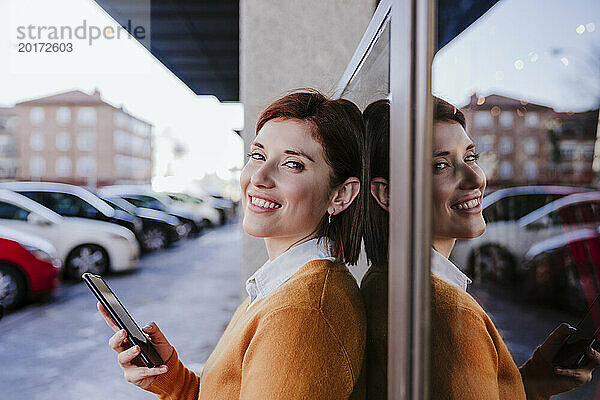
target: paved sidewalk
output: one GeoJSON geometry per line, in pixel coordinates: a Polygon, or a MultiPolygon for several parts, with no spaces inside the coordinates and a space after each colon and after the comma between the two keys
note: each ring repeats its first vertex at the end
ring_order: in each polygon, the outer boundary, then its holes
{"type": "MultiPolygon", "coordinates": [[[[51,303],[33,304],[11,314],[0,320],[0,363],[3,367],[0,373],[0,400],[35,400],[58,399],[65,400],[96,399],[150,399],[154,396],[126,383],[116,362],[116,355],[106,343],[112,333],[95,309],[95,299],[83,283],[64,286],[51,303]]],[[[239,302],[240,246],[240,235],[239,223],[213,229],[202,236],[185,242],[173,248],[143,257],[138,272],[106,278],[109,284],[140,325],[154,319],[175,347],[186,365],[199,371],[210,354],[239,302]]]]}

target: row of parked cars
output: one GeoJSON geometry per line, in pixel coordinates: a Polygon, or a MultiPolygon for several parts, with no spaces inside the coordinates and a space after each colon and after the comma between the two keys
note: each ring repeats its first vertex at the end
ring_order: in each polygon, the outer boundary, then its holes
{"type": "Polygon", "coordinates": [[[598,281],[600,274],[600,191],[577,187],[553,186],[522,186],[498,190],[485,196],[483,200],[483,214],[487,224],[485,234],[475,239],[458,241],[451,256],[456,264],[465,268],[467,273],[477,282],[490,282],[506,285],[521,285],[530,300],[582,312],[599,292],[598,281]]]}
{"type": "Polygon", "coordinates": [[[48,182],[0,182],[0,303],[7,308],[13,308],[26,298],[50,292],[57,287],[60,279],[79,280],[84,272],[104,274],[108,272],[131,270],[137,268],[140,252],[154,251],[167,247],[184,238],[197,234],[206,228],[222,224],[234,215],[234,204],[227,199],[209,196],[200,198],[178,193],[155,193],[150,187],[133,185],[109,186],[94,190],[72,185],[48,182]]]}

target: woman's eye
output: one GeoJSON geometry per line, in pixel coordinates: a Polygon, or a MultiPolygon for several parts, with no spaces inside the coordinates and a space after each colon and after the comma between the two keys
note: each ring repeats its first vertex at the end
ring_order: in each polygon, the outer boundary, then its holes
{"type": "Polygon", "coordinates": [[[292,169],[300,171],[304,169],[304,165],[302,163],[295,161],[288,161],[283,164],[285,165],[292,169]]]}
{"type": "Polygon", "coordinates": [[[264,158],[264,156],[260,153],[256,152],[252,152],[247,154],[248,158],[250,158],[256,160],[263,160],[264,158]]]}
{"type": "Polygon", "coordinates": [[[475,154],[471,154],[465,157],[465,162],[474,162],[480,159],[480,154],[478,153],[475,154]]]}
{"type": "Polygon", "coordinates": [[[443,170],[449,167],[449,164],[445,162],[444,162],[433,163],[435,164],[433,166],[434,172],[438,172],[443,170]]]}

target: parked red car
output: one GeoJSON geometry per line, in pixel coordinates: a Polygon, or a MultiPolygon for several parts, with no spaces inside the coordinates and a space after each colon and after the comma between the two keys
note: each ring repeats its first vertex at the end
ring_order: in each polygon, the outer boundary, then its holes
{"type": "Polygon", "coordinates": [[[36,247],[25,245],[9,239],[0,238],[0,302],[7,309],[14,308],[27,298],[50,293],[59,285],[60,262],[45,250],[36,247]]]}

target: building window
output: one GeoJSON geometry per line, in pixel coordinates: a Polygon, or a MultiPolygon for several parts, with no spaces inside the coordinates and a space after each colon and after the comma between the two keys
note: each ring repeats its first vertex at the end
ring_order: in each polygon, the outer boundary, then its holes
{"type": "Polygon", "coordinates": [[[41,151],[44,147],[44,137],[42,132],[40,131],[33,131],[30,136],[30,148],[35,151],[41,151]]]}
{"type": "Polygon", "coordinates": [[[526,127],[531,128],[537,128],[539,123],[538,113],[534,112],[528,112],[525,116],[525,123],[526,127]]]}
{"type": "Polygon", "coordinates": [[[56,118],[57,124],[62,125],[66,125],[70,123],[71,119],[71,112],[69,108],[67,107],[59,107],[57,111],[56,118]]]}
{"type": "Polygon", "coordinates": [[[94,176],[96,171],[96,164],[95,160],[91,157],[82,157],[77,160],[77,174],[82,177],[87,177],[94,176]]]}
{"type": "Polygon", "coordinates": [[[36,156],[35,156],[30,159],[29,165],[30,171],[30,175],[33,177],[41,177],[45,175],[45,161],[42,157],[36,156]]]}
{"type": "Polygon", "coordinates": [[[502,163],[501,161],[499,168],[499,172],[500,178],[505,179],[510,179],[512,176],[513,172],[512,163],[509,161],[503,161],[502,163]]]}
{"type": "Polygon", "coordinates": [[[561,160],[566,161],[571,161],[575,159],[575,149],[576,145],[573,143],[562,143],[558,146],[560,146],[560,150],[561,160]]]}
{"type": "Polygon", "coordinates": [[[96,110],[92,107],[81,107],[78,111],[78,124],[85,126],[95,126],[97,121],[97,115],[96,110]]]}
{"type": "Polygon", "coordinates": [[[537,138],[533,136],[529,136],[523,140],[523,149],[526,154],[531,155],[535,154],[538,150],[538,140],[537,138]]]}
{"type": "Polygon", "coordinates": [[[67,132],[61,132],[57,134],[56,139],[56,146],[57,150],[64,151],[68,151],[71,147],[71,137],[69,133],[67,132]]]}
{"type": "Polygon", "coordinates": [[[45,117],[45,113],[43,108],[41,107],[32,107],[30,111],[30,121],[32,125],[36,125],[37,126],[41,125],[44,121],[45,117]]]}
{"type": "Polygon", "coordinates": [[[514,115],[512,112],[506,111],[502,111],[499,117],[499,123],[502,128],[513,128],[514,126],[514,115]]]}
{"type": "Polygon", "coordinates": [[[538,170],[536,162],[532,160],[529,160],[525,162],[524,167],[524,173],[526,178],[531,180],[537,178],[538,174],[538,170]]]}
{"type": "Polygon", "coordinates": [[[129,116],[126,114],[120,111],[116,111],[114,114],[114,121],[116,126],[120,128],[127,128],[129,120],[129,116]]]}
{"type": "Polygon", "coordinates": [[[67,177],[71,175],[72,165],[70,157],[66,157],[62,156],[64,157],[59,157],[56,161],[56,165],[55,165],[57,177],[67,177]]]}
{"type": "Polygon", "coordinates": [[[499,140],[499,152],[502,154],[510,154],[513,150],[513,141],[512,137],[508,136],[501,136],[499,140]]]}
{"type": "Polygon", "coordinates": [[[87,131],[89,132],[82,132],[78,135],[77,140],[77,146],[79,150],[84,151],[93,151],[95,147],[95,132],[87,131]]]}
{"type": "Polygon", "coordinates": [[[477,111],[474,116],[474,123],[475,127],[480,128],[491,128],[492,126],[492,115],[487,111],[477,111]]]}
{"type": "Polygon", "coordinates": [[[493,135],[482,135],[477,139],[478,145],[477,144],[478,150],[479,152],[484,153],[490,152],[494,150],[495,136],[493,135]]]}

